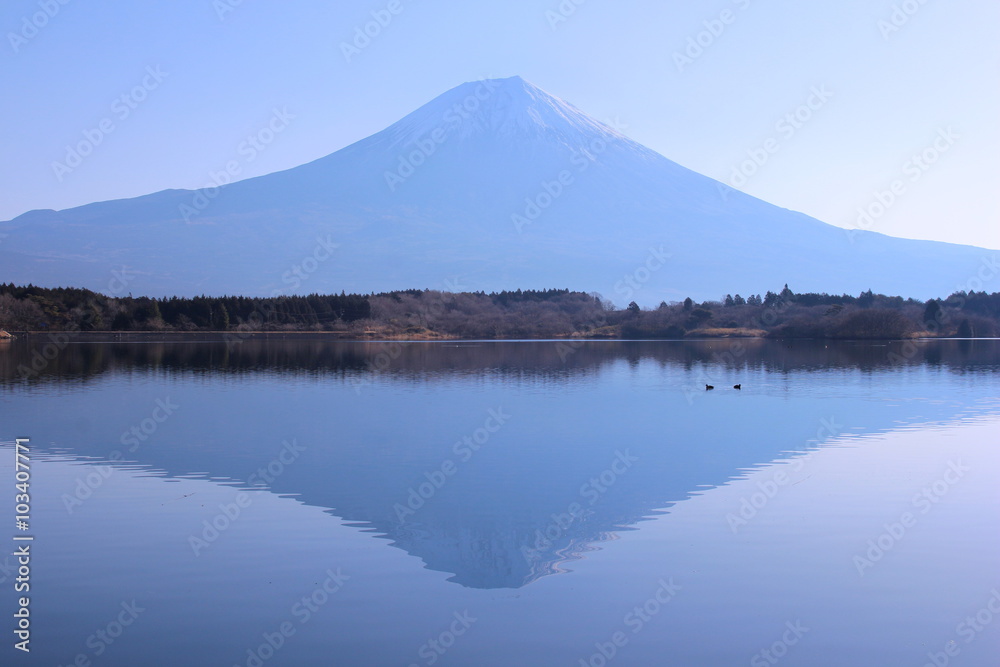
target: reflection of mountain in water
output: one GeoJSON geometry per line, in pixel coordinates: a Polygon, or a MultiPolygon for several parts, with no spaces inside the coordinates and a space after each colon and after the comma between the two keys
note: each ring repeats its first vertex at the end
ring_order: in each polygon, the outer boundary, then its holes
{"type": "Polygon", "coordinates": [[[31,354],[24,345],[4,359],[5,394],[36,442],[50,442],[78,457],[105,457],[118,448],[121,431],[145,417],[152,398],[168,395],[182,407],[146,444],[125,456],[173,475],[200,474],[244,481],[277,456],[282,441],[293,437],[307,448],[270,486],[378,534],[461,585],[479,588],[521,587],[580,555],[703,487],[723,483],[739,471],[831,437],[831,422],[849,431],[887,429],[906,422],[951,418],[969,403],[908,399],[961,393],[976,373],[995,373],[1000,365],[995,342],[964,349],[951,342],[920,344],[895,367],[888,360],[897,347],[743,341],[746,352],[728,359],[729,343],[585,343],[561,359],[558,343],[409,344],[399,346],[386,370],[374,374],[366,362],[389,348],[379,345],[311,342],[267,344],[251,341],[228,352],[224,346],[191,344],[74,345],[31,384],[87,382],[87,390],[49,399],[36,392],[13,392],[9,372],[31,354]],[[709,396],[699,387],[705,374],[720,381],[720,389],[709,396]],[[723,390],[722,380],[744,379],[745,391],[723,390]],[[475,452],[468,440],[489,433],[475,452]],[[492,414],[496,432],[484,431],[492,414]]]}

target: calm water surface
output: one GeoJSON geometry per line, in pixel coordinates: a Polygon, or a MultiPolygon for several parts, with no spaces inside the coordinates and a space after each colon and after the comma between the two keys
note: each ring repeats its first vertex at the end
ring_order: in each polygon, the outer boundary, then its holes
{"type": "Polygon", "coordinates": [[[1000,634],[1000,341],[950,341],[907,344],[762,342],[478,342],[401,344],[251,340],[230,349],[223,343],[72,343],[49,361],[38,355],[46,340],[0,346],[0,467],[8,543],[13,545],[13,438],[32,438],[31,654],[13,650],[14,558],[0,559],[5,626],[3,665],[496,665],[853,665],[998,665],[1000,634]]]}

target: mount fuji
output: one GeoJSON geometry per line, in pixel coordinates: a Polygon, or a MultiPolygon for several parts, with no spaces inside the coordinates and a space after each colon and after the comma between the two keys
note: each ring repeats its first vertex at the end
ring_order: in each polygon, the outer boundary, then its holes
{"type": "Polygon", "coordinates": [[[260,296],[317,292],[373,292],[417,288],[463,291],[561,287],[598,292],[622,305],[633,299],[649,306],[663,300],[718,298],[727,292],[757,293],[789,284],[794,290],[858,294],[866,289],[927,299],[962,289],[994,252],[968,246],[894,238],[872,232],[844,230],[760,200],[678,165],[518,77],[465,83],[437,97],[384,130],[318,160],[288,170],[199,190],[167,190],[140,197],[96,203],[60,211],[35,210],[0,224],[2,280],[44,286],[81,286],[104,292],[186,296],[236,294],[260,296]]]}

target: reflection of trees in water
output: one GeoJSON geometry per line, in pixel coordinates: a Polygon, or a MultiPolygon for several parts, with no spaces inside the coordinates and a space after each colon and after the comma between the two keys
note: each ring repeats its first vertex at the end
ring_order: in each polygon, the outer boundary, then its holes
{"type": "Polygon", "coordinates": [[[633,366],[644,360],[691,369],[705,365],[784,372],[836,367],[872,370],[925,364],[947,366],[959,371],[978,366],[1000,365],[1000,346],[993,340],[961,341],[957,340],[874,342],[779,341],[759,339],[717,339],[702,341],[590,341],[460,342],[355,342],[312,340],[250,339],[236,345],[221,341],[101,342],[74,341],[49,360],[41,356],[49,342],[45,336],[11,342],[0,349],[0,382],[85,380],[110,372],[141,369],[191,373],[286,374],[344,377],[357,380],[376,374],[405,377],[434,374],[496,374],[505,376],[558,379],[563,376],[594,372],[604,365],[624,361],[633,366]]]}

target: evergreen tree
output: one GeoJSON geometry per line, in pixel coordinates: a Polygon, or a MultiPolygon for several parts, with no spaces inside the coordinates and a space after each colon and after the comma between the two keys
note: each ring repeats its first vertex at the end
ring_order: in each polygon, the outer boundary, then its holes
{"type": "Polygon", "coordinates": [[[111,330],[118,331],[126,331],[132,329],[132,319],[127,311],[123,307],[115,316],[112,322],[111,330]]]}
{"type": "Polygon", "coordinates": [[[214,317],[213,326],[215,330],[222,331],[228,331],[230,324],[230,319],[228,311],[226,307],[223,303],[218,303],[217,307],[214,310],[214,317]]]}
{"type": "Polygon", "coordinates": [[[101,331],[105,329],[105,321],[100,308],[96,302],[91,302],[84,310],[83,316],[79,326],[82,331],[101,331]]]}
{"type": "Polygon", "coordinates": [[[925,326],[930,330],[936,330],[940,325],[943,320],[943,312],[939,302],[934,299],[932,299],[927,302],[924,312],[923,319],[925,326]]]}

